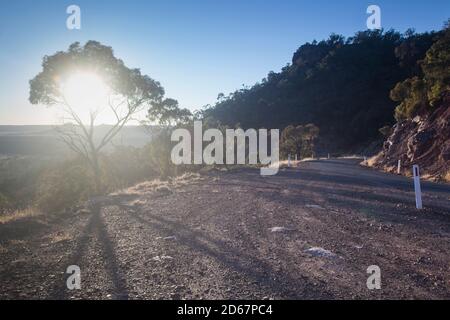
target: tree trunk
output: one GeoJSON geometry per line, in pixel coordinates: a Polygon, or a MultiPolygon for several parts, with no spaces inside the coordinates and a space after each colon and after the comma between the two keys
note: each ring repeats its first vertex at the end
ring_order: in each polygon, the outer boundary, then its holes
{"type": "Polygon", "coordinates": [[[92,164],[91,162],[94,177],[95,191],[94,189],[95,195],[100,195],[104,192],[103,187],[101,181],[101,172],[99,163],[98,154],[96,150],[91,150],[92,156],[91,154],[92,164]]]}

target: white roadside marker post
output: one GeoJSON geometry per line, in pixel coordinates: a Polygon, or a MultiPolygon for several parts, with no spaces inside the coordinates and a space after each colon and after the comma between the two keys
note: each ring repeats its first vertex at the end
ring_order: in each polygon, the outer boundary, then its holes
{"type": "Polygon", "coordinates": [[[299,155],[295,154],[295,159],[296,163],[298,160],[298,156],[299,155]]]}
{"type": "Polygon", "coordinates": [[[422,202],[421,186],[420,181],[420,174],[419,167],[418,165],[414,165],[413,168],[414,184],[415,192],[416,206],[418,210],[423,209],[422,202]]]}
{"type": "Polygon", "coordinates": [[[291,156],[289,153],[288,158],[288,166],[290,169],[291,165],[291,156]]]}
{"type": "Polygon", "coordinates": [[[401,174],[401,160],[398,160],[398,164],[397,173],[400,174],[401,174]]]}

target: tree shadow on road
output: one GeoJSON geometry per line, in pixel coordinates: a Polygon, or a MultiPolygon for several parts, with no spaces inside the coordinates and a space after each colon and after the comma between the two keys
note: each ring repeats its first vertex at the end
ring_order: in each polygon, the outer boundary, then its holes
{"type": "MultiPolygon", "coordinates": [[[[98,242],[101,248],[101,252],[94,252],[100,257],[97,259],[105,258],[102,264],[106,267],[104,271],[112,283],[113,293],[113,298],[128,299],[129,297],[125,276],[121,272],[118,262],[115,248],[110,238],[103,218],[101,214],[101,207],[98,203],[91,207],[92,214],[79,238],[77,239],[75,248],[72,254],[65,263],[66,266],[77,265],[81,266],[81,273],[82,285],[81,296],[83,296],[83,269],[82,265],[87,265],[91,262],[86,260],[90,246],[94,249],[94,241],[98,242]]],[[[53,299],[68,299],[79,292],[68,290],[66,286],[66,279],[70,275],[66,274],[65,279],[60,281],[49,296],[53,299]]],[[[100,273],[104,270],[95,270],[95,273],[100,273]]]]}
{"type": "Polygon", "coordinates": [[[219,239],[216,239],[200,231],[193,229],[185,223],[170,220],[161,216],[146,212],[144,218],[142,213],[136,211],[132,212],[125,210],[123,211],[128,214],[138,222],[161,232],[167,236],[176,235],[177,239],[181,246],[187,247],[191,251],[193,255],[202,255],[212,258],[224,266],[230,271],[234,271],[243,276],[250,282],[256,282],[259,287],[263,290],[269,290],[274,296],[286,299],[332,299],[334,295],[324,287],[313,283],[305,276],[299,275],[299,278],[293,278],[287,273],[275,270],[271,265],[262,259],[250,254],[242,249],[236,248],[219,239]]]}

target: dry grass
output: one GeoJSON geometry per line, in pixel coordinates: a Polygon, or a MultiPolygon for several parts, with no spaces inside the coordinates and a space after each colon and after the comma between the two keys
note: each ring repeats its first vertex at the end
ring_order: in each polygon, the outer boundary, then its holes
{"type": "Polygon", "coordinates": [[[123,194],[130,195],[142,195],[155,192],[162,193],[171,193],[173,189],[199,181],[203,179],[200,174],[196,173],[186,173],[182,175],[175,178],[171,178],[167,180],[163,180],[157,179],[140,183],[136,185],[131,187],[112,194],[110,195],[119,195],[123,194]]]}
{"type": "Polygon", "coordinates": [[[444,176],[443,178],[445,180],[443,181],[450,182],[450,168],[445,175],[444,176]]]}
{"type": "Polygon", "coordinates": [[[374,167],[377,162],[379,161],[380,155],[378,155],[380,154],[376,155],[368,159],[367,160],[367,164],[365,164],[369,167],[374,167]]]}
{"type": "Polygon", "coordinates": [[[365,157],[358,155],[347,155],[349,156],[343,156],[337,158],[339,159],[362,159],[365,157]]]}
{"type": "Polygon", "coordinates": [[[61,231],[49,235],[45,238],[50,241],[50,243],[54,244],[66,241],[70,241],[72,238],[68,233],[62,232],[61,231]]]}
{"type": "Polygon", "coordinates": [[[8,252],[8,249],[4,247],[1,245],[0,246],[0,254],[4,254],[8,252]]]}
{"type": "Polygon", "coordinates": [[[21,210],[17,210],[13,212],[5,214],[1,216],[0,217],[0,224],[4,224],[26,218],[35,217],[42,215],[42,213],[36,209],[31,207],[26,209],[21,210]]]}
{"type": "MultiPolygon", "coordinates": [[[[287,160],[282,160],[277,163],[279,168],[279,169],[288,168],[289,161],[287,160]]],[[[291,167],[296,167],[303,161],[299,161],[291,160],[291,167]]],[[[270,167],[275,167],[275,165],[271,165],[270,167]]]]}
{"type": "Polygon", "coordinates": [[[186,173],[182,175],[175,178],[176,179],[171,180],[172,183],[175,187],[192,183],[198,181],[202,180],[202,178],[200,174],[196,173],[186,173]]]}
{"type": "Polygon", "coordinates": [[[128,195],[142,195],[154,192],[157,189],[168,185],[169,182],[158,179],[154,179],[156,180],[147,181],[137,184],[134,186],[124,189],[118,191],[111,194],[109,194],[113,196],[128,195]]]}

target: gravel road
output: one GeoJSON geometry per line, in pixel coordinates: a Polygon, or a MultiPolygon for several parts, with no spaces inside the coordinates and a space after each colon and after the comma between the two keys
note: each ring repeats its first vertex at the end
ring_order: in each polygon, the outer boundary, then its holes
{"type": "Polygon", "coordinates": [[[412,179],[378,172],[359,166],[355,160],[326,160],[301,163],[299,167],[281,170],[275,177],[260,177],[259,170],[245,169],[229,172],[216,172],[157,189],[146,184],[92,202],[89,209],[52,217],[32,217],[0,225],[0,299],[450,299],[450,186],[423,182],[424,208],[421,212],[415,209],[412,179]],[[66,285],[66,267],[77,264],[81,270],[81,290],[67,290],[66,285]],[[368,266],[377,265],[381,270],[381,290],[369,290],[366,285],[368,266]]]}

